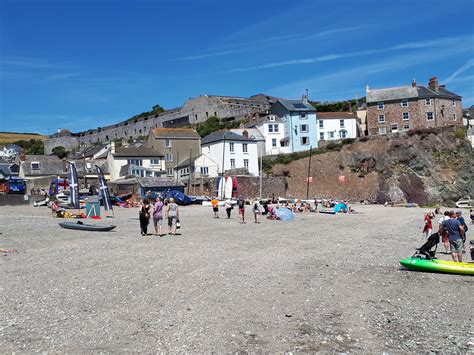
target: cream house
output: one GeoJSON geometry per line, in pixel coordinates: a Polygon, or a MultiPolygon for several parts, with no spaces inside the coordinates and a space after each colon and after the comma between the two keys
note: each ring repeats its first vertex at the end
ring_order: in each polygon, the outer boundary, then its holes
{"type": "Polygon", "coordinates": [[[177,173],[178,179],[185,178],[198,178],[217,177],[219,173],[218,169],[219,165],[215,161],[205,154],[202,154],[199,156],[191,159],[191,163],[189,158],[184,160],[180,163],[174,168],[177,173]]]}
{"type": "Polygon", "coordinates": [[[142,147],[136,148],[119,148],[115,149],[115,145],[112,143],[107,159],[109,167],[111,181],[114,181],[121,177],[129,175],[135,175],[141,177],[158,177],[166,173],[165,168],[165,160],[163,154],[151,148],[146,148],[142,147]]]}

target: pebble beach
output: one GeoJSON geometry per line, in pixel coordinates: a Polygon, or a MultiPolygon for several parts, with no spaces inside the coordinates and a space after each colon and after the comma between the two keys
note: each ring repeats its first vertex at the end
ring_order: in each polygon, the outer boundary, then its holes
{"type": "MultiPolygon", "coordinates": [[[[3,353],[8,352],[214,352],[468,352],[474,352],[474,312],[472,306],[474,277],[468,276],[413,272],[402,269],[398,260],[411,256],[422,243],[423,209],[355,205],[356,214],[327,215],[316,213],[295,214],[295,221],[272,221],[262,218],[260,224],[254,224],[250,206],[246,209],[247,224],[239,224],[236,209],[231,220],[225,219],[225,212],[221,207],[219,220],[214,218],[211,207],[196,206],[180,207],[181,227],[177,236],[140,236],[138,209],[116,209],[114,218],[105,218],[90,223],[117,225],[114,231],[102,233],[68,230],[58,227],[62,219],[52,218],[49,209],[28,206],[0,207],[0,248],[11,251],[0,256],[2,270],[0,344],[3,353]]],[[[450,255],[439,253],[438,258],[450,260],[450,255]]],[[[468,240],[473,239],[474,225],[468,233],[468,240]]],[[[464,255],[465,261],[471,261],[469,252],[464,255]]]]}

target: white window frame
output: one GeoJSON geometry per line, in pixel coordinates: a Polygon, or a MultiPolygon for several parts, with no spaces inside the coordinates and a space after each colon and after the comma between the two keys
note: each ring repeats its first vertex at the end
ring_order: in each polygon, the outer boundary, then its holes
{"type": "Polygon", "coordinates": [[[273,124],[273,133],[279,133],[279,124],[273,124]]]}
{"type": "Polygon", "coordinates": [[[378,122],[379,124],[387,122],[385,120],[385,115],[383,114],[379,114],[378,117],[378,122]],[[382,118],[384,119],[381,119],[382,118]]]}
{"type": "Polygon", "coordinates": [[[410,126],[408,122],[407,122],[403,124],[403,130],[409,130],[410,128],[410,126]]]}
{"type": "Polygon", "coordinates": [[[319,126],[318,125],[319,129],[324,129],[324,121],[323,120],[319,120],[319,124],[318,122],[319,126]]]}
{"type": "Polygon", "coordinates": [[[167,176],[173,176],[173,168],[167,168],[166,171],[167,172],[167,176]]]}
{"type": "Polygon", "coordinates": [[[173,162],[173,157],[172,153],[166,153],[165,157],[165,161],[168,162],[173,162]]]}
{"type": "Polygon", "coordinates": [[[456,106],[456,100],[452,100],[452,107],[455,108],[456,106]]]}
{"type": "Polygon", "coordinates": [[[426,98],[425,101],[425,106],[431,106],[432,104],[432,99],[430,98],[426,98]]]}
{"type": "Polygon", "coordinates": [[[243,153],[247,153],[248,155],[248,143],[243,143],[242,146],[242,151],[243,153]]]}
{"type": "Polygon", "coordinates": [[[410,115],[409,112],[403,112],[402,115],[402,120],[407,121],[410,119],[410,115]],[[405,113],[407,116],[407,118],[405,118],[405,113]]]}
{"type": "Polygon", "coordinates": [[[340,119],[339,122],[340,128],[345,128],[345,120],[344,119],[340,119]]]}
{"type": "Polygon", "coordinates": [[[229,149],[230,153],[235,153],[235,146],[233,142],[230,142],[229,145],[229,149]]]}
{"type": "Polygon", "coordinates": [[[150,165],[153,166],[161,165],[161,159],[157,158],[153,158],[151,159],[150,160],[150,165]]]}
{"type": "Polygon", "coordinates": [[[143,159],[127,159],[127,164],[139,166],[143,166],[143,159]]]}
{"type": "Polygon", "coordinates": [[[378,129],[379,135],[386,135],[386,127],[379,127],[378,129]]]}
{"type": "Polygon", "coordinates": [[[319,138],[320,140],[324,140],[324,132],[319,132],[319,138]]]}
{"type": "Polygon", "coordinates": [[[308,117],[306,113],[301,113],[300,115],[300,119],[307,119],[308,117]]]}
{"type": "Polygon", "coordinates": [[[307,124],[300,124],[300,133],[308,133],[309,131],[309,125],[307,124]],[[303,131],[303,127],[306,127],[305,131],[304,129],[303,131]]]}
{"type": "Polygon", "coordinates": [[[276,138],[272,138],[272,148],[277,148],[277,139],[276,138]]]}
{"type": "Polygon", "coordinates": [[[269,124],[268,127],[268,132],[270,133],[274,133],[274,126],[273,124],[269,124]]]}
{"type": "Polygon", "coordinates": [[[41,167],[40,162],[34,161],[32,162],[31,163],[31,170],[41,170],[41,167]],[[34,165],[38,165],[37,166],[35,169],[34,165]]]}
{"type": "Polygon", "coordinates": [[[390,127],[391,133],[398,133],[399,129],[398,128],[398,124],[391,124],[390,127]],[[395,130],[393,129],[395,126],[395,130]]]}
{"type": "Polygon", "coordinates": [[[275,122],[275,116],[271,115],[269,117],[269,121],[273,122],[274,120],[275,122]]]}
{"type": "Polygon", "coordinates": [[[384,102],[378,102],[377,105],[377,109],[379,110],[383,110],[385,105],[384,106],[384,102]]]}
{"type": "Polygon", "coordinates": [[[171,140],[168,138],[166,138],[165,141],[165,147],[167,148],[171,148],[172,146],[171,140]]]}
{"type": "Polygon", "coordinates": [[[309,137],[307,136],[301,136],[300,139],[300,144],[303,145],[309,145],[310,141],[309,137]],[[308,141],[305,143],[303,143],[303,139],[305,139],[308,141]]]}
{"type": "Polygon", "coordinates": [[[433,121],[434,119],[434,112],[426,112],[426,120],[429,121],[433,121]],[[431,114],[431,118],[429,118],[429,114],[431,114]]]}
{"type": "Polygon", "coordinates": [[[232,158],[230,160],[230,167],[231,169],[235,169],[236,163],[235,165],[235,160],[236,159],[232,158]]]}
{"type": "Polygon", "coordinates": [[[348,134],[348,131],[345,129],[341,129],[339,132],[339,136],[342,140],[343,139],[347,138],[348,134]],[[344,132],[344,137],[343,135],[344,132]]]}
{"type": "Polygon", "coordinates": [[[453,121],[456,121],[457,119],[456,113],[454,111],[453,116],[453,121]]]}
{"type": "Polygon", "coordinates": [[[328,132],[328,140],[335,139],[335,133],[331,131],[332,132],[328,132]]]}
{"type": "Polygon", "coordinates": [[[244,168],[248,170],[249,168],[249,159],[243,159],[243,162],[244,168]]]}
{"type": "Polygon", "coordinates": [[[409,107],[408,99],[402,99],[401,102],[401,107],[409,107]]]}
{"type": "Polygon", "coordinates": [[[200,167],[200,171],[202,176],[208,176],[209,174],[209,168],[207,167],[200,167]]]}

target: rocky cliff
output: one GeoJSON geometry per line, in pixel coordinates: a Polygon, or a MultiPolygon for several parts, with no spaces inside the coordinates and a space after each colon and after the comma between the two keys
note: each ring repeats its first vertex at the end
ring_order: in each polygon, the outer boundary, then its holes
{"type": "MultiPolygon", "coordinates": [[[[411,131],[407,134],[396,136],[362,138],[351,144],[345,145],[338,151],[333,151],[312,156],[309,189],[309,197],[337,198],[355,201],[366,200],[379,203],[404,201],[427,205],[440,203],[452,204],[458,199],[468,195],[474,198],[474,152],[469,143],[464,137],[460,128],[442,128],[425,130],[411,131]]],[[[271,174],[286,176],[288,184],[288,196],[306,197],[309,158],[303,158],[284,165],[274,165],[271,174]]]]}

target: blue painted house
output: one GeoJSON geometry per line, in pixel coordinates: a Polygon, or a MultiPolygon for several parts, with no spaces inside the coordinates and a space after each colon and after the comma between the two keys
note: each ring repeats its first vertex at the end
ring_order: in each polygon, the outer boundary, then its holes
{"type": "Polygon", "coordinates": [[[278,99],[271,107],[270,112],[283,120],[285,129],[285,133],[284,138],[280,145],[283,147],[289,147],[289,152],[296,152],[308,150],[312,147],[317,148],[317,132],[316,109],[306,100],[294,100],[278,99]]]}

